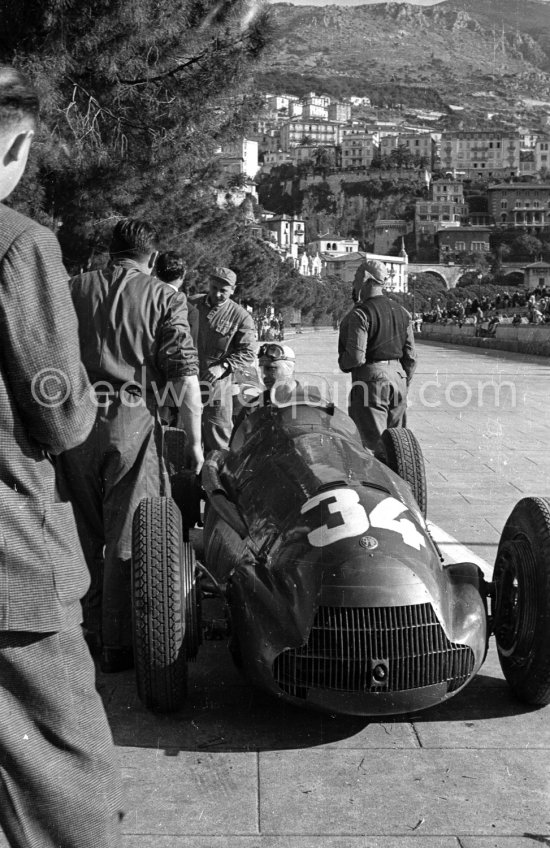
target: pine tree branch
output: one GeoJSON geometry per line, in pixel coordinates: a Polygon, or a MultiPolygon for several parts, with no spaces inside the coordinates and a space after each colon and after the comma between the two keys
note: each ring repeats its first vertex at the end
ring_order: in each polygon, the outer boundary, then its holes
{"type": "Polygon", "coordinates": [[[176,67],[155,76],[138,78],[139,79],[124,79],[118,76],[118,82],[127,85],[134,86],[157,82],[175,76],[182,71],[195,64],[208,55],[209,50],[205,50],[196,56],[179,63],[176,67]]]}

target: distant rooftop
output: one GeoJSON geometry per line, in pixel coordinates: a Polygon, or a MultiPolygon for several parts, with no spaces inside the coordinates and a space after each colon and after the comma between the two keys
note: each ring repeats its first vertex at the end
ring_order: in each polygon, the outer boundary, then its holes
{"type": "Polygon", "coordinates": [[[489,186],[489,191],[497,189],[527,190],[538,189],[543,189],[550,190],[550,183],[541,183],[534,181],[529,183],[522,183],[518,182],[508,183],[500,183],[495,185],[489,186]]]}

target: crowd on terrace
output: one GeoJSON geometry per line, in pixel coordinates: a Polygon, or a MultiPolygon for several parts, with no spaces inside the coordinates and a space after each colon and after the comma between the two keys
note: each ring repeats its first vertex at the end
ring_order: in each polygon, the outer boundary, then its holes
{"type": "Polygon", "coordinates": [[[465,297],[461,300],[452,304],[442,304],[439,298],[429,311],[422,312],[422,322],[463,325],[474,325],[493,334],[498,324],[541,324],[550,323],[550,290],[545,286],[540,286],[529,292],[517,290],[500,292],[492,299],[485,295],[480,297],[465,297]]]}

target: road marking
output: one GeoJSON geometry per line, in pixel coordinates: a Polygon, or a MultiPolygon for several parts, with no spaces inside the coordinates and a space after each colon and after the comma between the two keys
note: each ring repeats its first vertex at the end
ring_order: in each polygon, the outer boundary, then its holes
{"type": "Polygon", "coordinates": [[[427,523],[429,531],[440,550],[446,561],[453,562],[462,562],[466,561],[474,563],[480,567],[486,580],[492,580],[493,567],[491,565],[468,548],[460,543],[449,534],[437,525],[428,520],[427,523]]]}

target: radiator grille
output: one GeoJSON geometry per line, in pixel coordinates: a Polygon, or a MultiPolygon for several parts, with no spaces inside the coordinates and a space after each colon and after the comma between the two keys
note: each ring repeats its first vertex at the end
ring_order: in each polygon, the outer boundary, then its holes
{"type": "Polygon", "coordinates": [[[474,654],[470,647],[452,644],[446,636],[430,604],[399,607],[361,608],[319,607],[307,644],[297,649],[287,649],[277,656],[273,664],[273,676],[279,687],[289,695],[305,698],[309,687],[350,692],[398,692],[446,682],[449,691],[454,691],[467,681],[474,667],[474,654]],[[373,678],[373,669],[380,664],[385,672],[385,679],[379,682],[373,678]]]}

